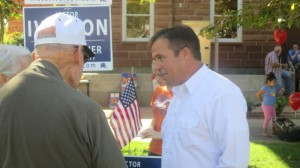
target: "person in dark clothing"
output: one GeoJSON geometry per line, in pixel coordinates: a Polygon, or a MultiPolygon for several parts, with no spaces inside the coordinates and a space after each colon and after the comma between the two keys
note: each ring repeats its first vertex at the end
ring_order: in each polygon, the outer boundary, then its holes
{"type": "Polygon", "coordinates": [[[292,70],[296,69],[295,70],[295,91],[300,91],[300,52],[299,47],[297,43],[293,43],[293,46],[291,50],[289,50],[289,56],[287,60],[288,60],[288,63],[292,70]]]}

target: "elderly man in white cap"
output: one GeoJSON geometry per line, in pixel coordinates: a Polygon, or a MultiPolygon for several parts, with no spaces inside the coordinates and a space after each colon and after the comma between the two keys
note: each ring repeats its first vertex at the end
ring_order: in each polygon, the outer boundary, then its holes
{"type": "Polygon", "coordinates": [[[29,167],[42,168],[110,168],[125,168],[126,164],[108,124],[105,116],[97,103],[75,89],[78,85],[81,77],[84,63],[94,55],[86,45],[84,25],[81,20],[75,17],[61,13],[57,13],[48,17],[40,24],[35,33],[35,61],[25,70],[16,76],[0,89],[0,167],[4,168],[19,167],[25,168],[29,167]]]}

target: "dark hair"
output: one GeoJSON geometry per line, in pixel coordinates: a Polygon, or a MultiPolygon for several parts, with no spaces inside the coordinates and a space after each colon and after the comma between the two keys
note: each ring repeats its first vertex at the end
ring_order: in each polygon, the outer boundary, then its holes
{"type": "Polygon", "coordinates": [[[265,83],[267,83],[269,81],[276,80],[276,77],[274,73],[272,72],[271,72],[266,75],[266,79],[265,83]]]}
{"type": "Polygon", "coordinates": [[[199,39],[198,38],[194,31],[189,27],[184,25],[177,25],[177,26],[170,28],[166,28],[159,31],[153,36],[152,37],[150,41],[150,48],[151,48],[154,42],[159,39],[164,38],[168,40],[170,49],[174,51],[174,52],[177,57],[182,48],[188,47],[191,51],[191,52],[195,59],[200,60],[201,60],[200,45],[199,39]]]}
{"type": "Polygon", "coordinates": [[[292,44],[292,46],[297,45],[299,46],[297,42],[295,40],[292,44]]]}

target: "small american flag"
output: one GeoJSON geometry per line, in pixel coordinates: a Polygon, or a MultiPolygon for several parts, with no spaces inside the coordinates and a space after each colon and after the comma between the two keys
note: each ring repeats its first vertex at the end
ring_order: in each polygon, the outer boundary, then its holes
{"type": "Polygon", "coordinates": [[[121,95],[113,114],[112,115],[110,121],[111,126],[113,130],[117,141],[121,149],[129,143],[138,133],[142,126],[141,121],[137,98],[133,78],[131,77],[128,83],[125,88],[124,92],[121,95]]]}

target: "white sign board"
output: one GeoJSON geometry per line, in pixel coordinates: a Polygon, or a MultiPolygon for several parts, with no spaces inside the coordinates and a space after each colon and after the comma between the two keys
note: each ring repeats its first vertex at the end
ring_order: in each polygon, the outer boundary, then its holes
{"type": "Polygon", "coordinates": [[[69,4],[86,5],[110,5],[112,4],[112,0],[25,0],[24,3],[27,4],[69,4]]]}

